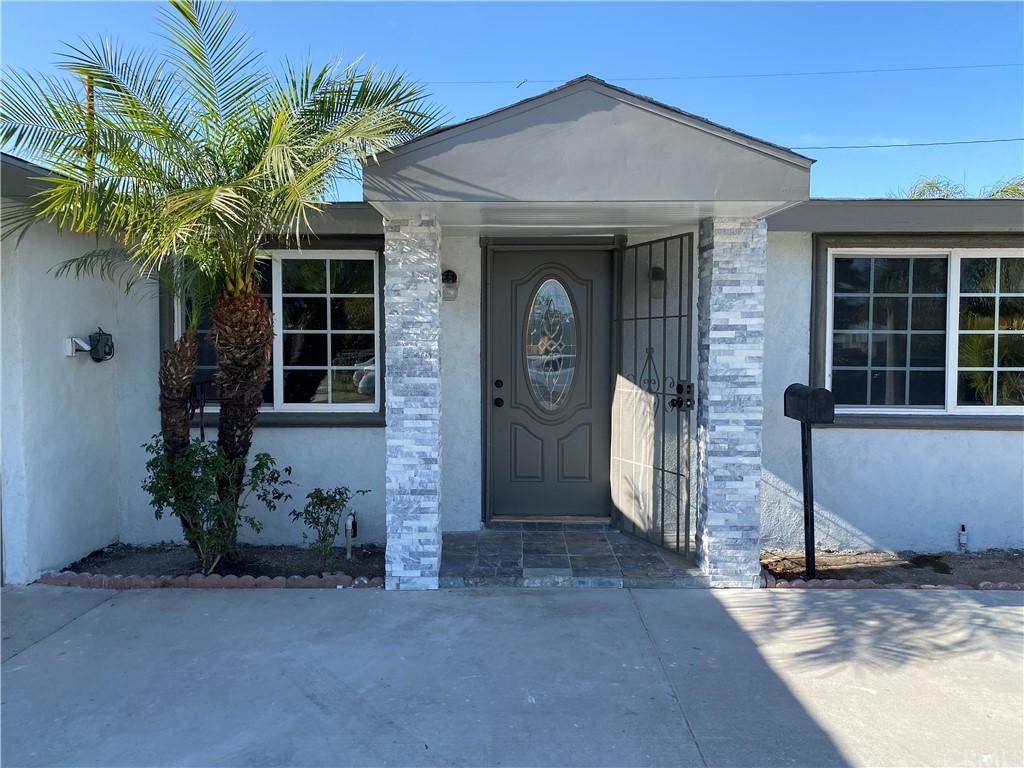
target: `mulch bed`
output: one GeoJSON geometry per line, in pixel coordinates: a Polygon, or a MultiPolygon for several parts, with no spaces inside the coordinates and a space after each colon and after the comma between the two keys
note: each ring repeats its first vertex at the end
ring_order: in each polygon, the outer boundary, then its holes
{"type": "Polygon", "coordinates": [[[816,578],[807,580],[803,553],[765,552],[762,556],[762,584],[770,588],[854,588],[990,590],[1024,590],[1024,551],[1011,549],[993,549],[973,552],[918,553],[914,552],[867,552],[851,553],[819,552],[815,554],[816,578]]]}
{"type": "Polygon", "coordinates": [[[324,576],[318,558],[306,548],[296,546],[239,544],[232,557],[223,559],[216,568],[216,573],[206,576],[198,572],[199,561],[188,545],[170,543],[152,546],[114,544],[92,553],[61,571],[44,573],[40,582],[66,586],[122,589],[181,587],[206,588],[313,588],[384,587],[384,548],[374,544],[354,546],[352,560],[346,560],[344,548],[335,548],[335,572],[324,576]]]}

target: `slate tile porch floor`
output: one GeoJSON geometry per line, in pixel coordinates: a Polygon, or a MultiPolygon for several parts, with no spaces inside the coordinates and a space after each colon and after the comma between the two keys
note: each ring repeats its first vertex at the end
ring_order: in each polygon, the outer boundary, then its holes
{"type": "Polygon", "coordinates": [[[687,558],[643,540],[611,528],[595,526],[588,530],[571,529],[566,525],[567,530],[493,530],[444,533],[439,578],[439,588],[484,587],[553,587],[660,588],[700,588],[708,586],[708,579],[695,566],[692,557],[687,558]]]}

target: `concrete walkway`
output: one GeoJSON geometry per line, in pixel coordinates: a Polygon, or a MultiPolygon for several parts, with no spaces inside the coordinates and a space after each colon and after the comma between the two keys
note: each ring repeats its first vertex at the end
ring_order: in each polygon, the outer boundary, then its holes
{"type": "Polygon", "coordinates": [[[637,766],[1022,765],[1024,736],[1023,594],[916,591],[518,590],[456,590],[451,592],[154,590],[114,593],[35,586],[3,591],[2,762],[4,766],[520,765],[637,766]]]}

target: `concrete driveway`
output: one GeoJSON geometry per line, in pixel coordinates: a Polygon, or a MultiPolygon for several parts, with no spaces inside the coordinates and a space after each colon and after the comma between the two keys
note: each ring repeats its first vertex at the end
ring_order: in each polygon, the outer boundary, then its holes
{"type": "Polygon", "coordinates": [[[3,590],[2,755],[3,766],[298,766],[329,765],[830,766],[834,765],[1017,766],[1024,764],[1023,594],[1017,593],[921,591],[461,590],[451,592],[154,590],[118,593],[36,586],[3,590]]]}

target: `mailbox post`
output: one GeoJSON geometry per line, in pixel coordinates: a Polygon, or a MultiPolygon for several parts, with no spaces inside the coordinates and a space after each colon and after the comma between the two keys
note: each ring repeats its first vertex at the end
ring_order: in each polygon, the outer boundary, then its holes
{"type": "Polygon", "coordinates": [[[816,578],[814,527],[813,473],[813,464],[811,430],[814,424],[834,423],[835,411],[834,395],[829,390],[822,388],[812,388],[806,385],[795,383],[787,387],[784,394],[784,413],[786,417],[793,418],[801,423],[801,434],[805,546],[805,565],[808,579],[816,578]]]}

